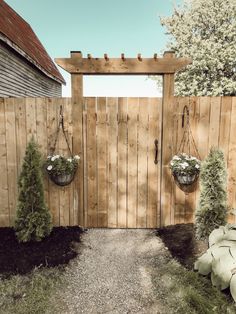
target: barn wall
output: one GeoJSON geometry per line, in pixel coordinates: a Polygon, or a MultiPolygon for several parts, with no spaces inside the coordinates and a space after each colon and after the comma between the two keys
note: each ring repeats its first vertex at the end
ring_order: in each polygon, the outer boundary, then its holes
{"type": "Polygon", "coordinates": [[[61,84],[55,81],[48,77],[27,61],[4,43],[0,41],[0,97],[56,97],[60,97],[62,89],[61,84]]]}

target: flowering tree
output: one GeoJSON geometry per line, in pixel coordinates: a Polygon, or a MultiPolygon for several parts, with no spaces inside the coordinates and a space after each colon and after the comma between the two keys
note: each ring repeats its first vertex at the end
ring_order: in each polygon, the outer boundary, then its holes
{"type": "Polygon", "coordinates": [[[177,57],[192,57],[193,63],[183,70],[176,74],[176,83],[175,90],[177,95],[187,96],[190,95],[203,96],[210,95],[214,96],[225,95],[236,95],[236,4],[236,0],[184,0],[184,5],[180,8],[175,8],[173,16],[161,18],[162,25],[166,27],[167,32],[170,36],[170,40],[168,44],[168,49],[175,51],[177,57]]]}

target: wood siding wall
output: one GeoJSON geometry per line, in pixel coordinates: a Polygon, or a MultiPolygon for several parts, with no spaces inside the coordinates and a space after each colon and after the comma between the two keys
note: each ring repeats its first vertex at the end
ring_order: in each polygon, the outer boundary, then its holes
{"type": "Polygon", "coordinates": [[[48,77],[27,61],[4,43],[0,41],[0,97],[60,97],[62,88],[61,84],[48,77]]]}
{"type": "MultiPolygon", "coordinates": [[[[161,125],[160,99],[94,98],[85,98],[85,105],[83,119],[84,157],[85,162],[84,175],[84,199],[85,225],[96,226],[102,226],[107,218],[110,219],[110,226],[117,227],[132,227],[126,222],[134,219],[136,223],[133,227],[149,227],[157,225],[192,222],[194,218],[194,212],[199,195],[199,190],[192,193],[186,194],[177,187],[168,169],[167,174],[170,184],[160,194],[160,200],[158,196],[158,187],[160,176],[156,176],[153,161],[154,147],[151,142],[160,135],[157,127],[161,125]],[[156,211],[150,224],[142,225],[142,218],[139,225],[136,214],[139,209],[143,210],[148,199],[155,200],[158,209],[158,200],[161,204],[161,210],[156,211]],[[123,205],[126,209],[130,219],[119,215],[119,210],[123,205]],[[154,180],[152,186],[150,190],[146,180],[154,180]],[[132,190],[136,197],[132,198],[127,197],[132,190]],[[155,104],[151,113],[150,103],[155,104]]],[[[42,154],[46,157],[53,139],[57,125],[60,105],[64,106],[65,124],[72,145],[72,108],[71,99],[19,98],[0,99],[0,170],[1,174],[0,187],[0,226],[12,225],[14,221],[17,198],[17,180],[25,151],[26,144],[33,134],[37,140],[42,154]]],[[[231,207],[236,207],[236,138],[235,134],[236,124],[236,97],[186,97],[184,98],[175,98],[168,113],[168,126],[163,125],[163,129],[171,134],[169,143],[164,142],[159,145],[171,145],[171,155],[176,154],[182,137],[182,112],[185,105],[189,105],[192,130],[201,158],[205,158],[211,146],[217,146],[223,150],[228,167],[228,202],[231,207]]],[[[74,183],[67,187],[57,187],[45,177],[45,192],[46,200],[53,216],[53,225],[77,225],[79,220],[78,198],[79,192],[74,187],[74,183]]],[[[57,152],[66,152],[65,142],[60,138],[57,152]]]]}

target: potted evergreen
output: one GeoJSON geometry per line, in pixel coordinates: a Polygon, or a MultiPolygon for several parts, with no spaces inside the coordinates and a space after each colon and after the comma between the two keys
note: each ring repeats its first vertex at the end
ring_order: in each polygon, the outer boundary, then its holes
{"type": "Polygon", "coordinates": [[[32,138],[28,145],[27,144],[26,152],[18,182],[19,193],[16,214],[15,226],[14,226],[19,242],[40,241],[45,237],[49,235],[52,229],[51,215],[45,203],[42,176],[42,172],[41,155],[38,149],[38,147],[33,138],[32,138]]]}

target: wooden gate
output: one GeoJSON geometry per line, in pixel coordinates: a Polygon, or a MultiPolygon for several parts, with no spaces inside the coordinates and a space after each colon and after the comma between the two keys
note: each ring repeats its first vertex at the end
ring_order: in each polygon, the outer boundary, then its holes
{"type": "Polygon", "coordinates": [[[161,132],[162,100],[155,98],[85,98],[85,109],[83,115],[84,167],[84,218],[85,226],[90,227],[135,228],[153,228],[160,225],[160,193],[161,171],[161,132]],[[154,140],[158,139],[158,164],[153,163],[156,155],[154,140]]]}

